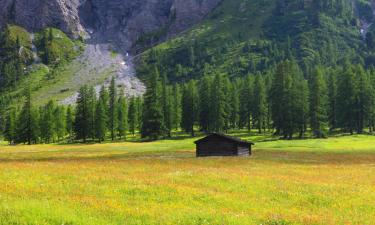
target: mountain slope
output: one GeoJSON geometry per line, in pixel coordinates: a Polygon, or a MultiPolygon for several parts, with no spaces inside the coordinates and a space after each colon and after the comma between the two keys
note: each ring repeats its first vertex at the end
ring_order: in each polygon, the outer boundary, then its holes
{"type": "Polygon", "coordinates": [[[373,54],[373,50],[369,48],[361,33],[363,22],[372,23],[373,17],[371,6],[372,2],[363,0],[357,1],[346,0],[334,1],[313,1],[309,2],[293,0],[283,1],[268,0],[262,1],[224,0],[219,7],[212,12],[204,22],[179,37],[161,44],[143,54],[138,60],[140,65],[138,69],[139,76],[146,76],[156,66],[173,81],[178,81],[201,77],[205,73],[216,72],[228,74],[233,77],[242,76],[249,73],[266,72],[272,70],[278,62],[287,58],[292,58],[296,59],[305,73],[309,72],[314,65],[321,64],[327,66],[334,66],[342,64],[347,59],[355,63],[362,63],[367,62],[368,66],[372,64],[371,58],[373,54]]]}

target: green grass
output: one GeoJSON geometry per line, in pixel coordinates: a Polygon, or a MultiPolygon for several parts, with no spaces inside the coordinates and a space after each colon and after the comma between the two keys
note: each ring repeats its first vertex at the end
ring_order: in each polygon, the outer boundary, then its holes
{"type": "Polygon", "coordinates": [[[0,224],[195,224],[372,224],[375,217],[375,185],[375,136],[345,136],[321,140],[269,141],[264,136],[248,137],[243,132],[235,135],[248,139],[257,140],[253,156],[248,158],[227,157],[195,158],[193,139],[186,138],[145,143],[132,142],[83,145],[77,144],[69,145],[4,146],[0,144],[0,224]]]}

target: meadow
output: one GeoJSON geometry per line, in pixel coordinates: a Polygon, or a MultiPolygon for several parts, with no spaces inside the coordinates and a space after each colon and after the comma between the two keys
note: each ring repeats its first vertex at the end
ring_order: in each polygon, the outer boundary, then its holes
{"type": "MultiPolygon", "coordinates": [[[[319,140],[315,139],[288,141],[266,139],[260,136],[252,136],[256,143],[252,157],[245,158],[229,157],[195,158],[193,138],[182,138],[145,143],[131,142],[83,145],[77,144],[63,145],[7,146],[0,143],[0,224],[156,224],[262,224],[273,225],[296,224],[375,224],[375,136],[345,136],[319,140]]],[[[236,134],[243,138],[249,139],[246,134],[236,134]]]]}

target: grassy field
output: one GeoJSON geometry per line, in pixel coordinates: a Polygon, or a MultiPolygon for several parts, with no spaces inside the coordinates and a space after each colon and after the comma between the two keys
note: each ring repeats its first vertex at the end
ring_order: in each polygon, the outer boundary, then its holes
{"type": "Polygon", "coordinates": [[[195,158],[193,139],[168,140],[151,143],[116,143],[84,145],[44,145],[11,147],[0,144],[0,224],[175,224],[267,224],[271,225],[298,224],[375,224],[375,137],[363,136],[346,136],[322,140],[280,141],[261,141],[262,137],[253,137],[257,142],[253,156],[249,158],[195,158]]]}

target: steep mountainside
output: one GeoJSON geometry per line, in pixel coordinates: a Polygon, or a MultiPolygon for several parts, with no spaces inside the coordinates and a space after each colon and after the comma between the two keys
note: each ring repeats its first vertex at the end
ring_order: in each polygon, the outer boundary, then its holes
{"type": "Polygon", "coordinates": [[[141,38],[145,41],[145,34],[152,42],[156,38],[164,37],[175,34],[185,29],[198,22],[209,12],[216,7],[220,0],[51,0],[47,1],[43,0],[0,0],[0,25],[3,26],[8,23],[13,23],[21,26],[30,31],[39,30],[46,27],[55,27],[60,29],[74,37],[81,35],[100,33],[95,36],[98,42],[111,42],[119,44],[126,49],[128,49],[141,38]]]}
{"type": "Polygon", "coordinates": [[[296,59],[306,75],[315,65],[333,66],[342,65],[345,60],[370,66],[374,64],[375,36],[371,25],[374,19],[373,0],[328,0],[324,1],[270,0],[259,1],[227,0],[213,11],[204,22],[179,37],[161,44],[143,54],[139,59],[138,75],[145,76],[149,74],[156,65],[161,72],[167,74],[170,80],[178,81],[201,77],[202,74],[216,72],[227,74],[231,77],[240,76],[252,73],[272,71],[277,63],[288,58],[296,59]]]}

